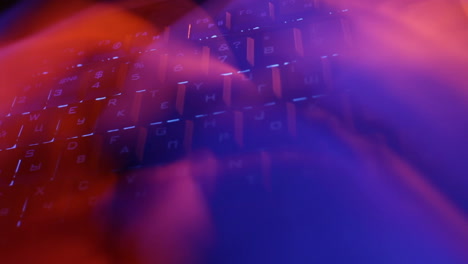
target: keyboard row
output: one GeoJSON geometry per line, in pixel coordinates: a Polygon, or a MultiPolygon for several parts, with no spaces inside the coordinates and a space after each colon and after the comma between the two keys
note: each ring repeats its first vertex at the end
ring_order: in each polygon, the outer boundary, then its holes
{"type": "MultiPolygon", "coordinates": [[[[49,141],[55,138],[66,138],[138,125],[144,125],[179,118],[192,118],[196,116],[229,110],[241,110],[247,107],[258,106],[276,102],[293,101],[302,98],[334,93],[331,83],[329,60],[324,58],[316,64],[306,65],[295,63],[256,70],[238,72],[212,77],[201,77],[195,81],[180,82],[170,86],[164,85],[152,87],[149,79],[153,75],[140,75],[141,79],[135,78],[130,80],[133,91],[125,91],[112,96],[106,96],[91,100],[80,101],[76,98],[77,86],[67,83],[50,91],[51,96],[40,105],[36,105],[42,110],[9,115],[0,118],[0,149],[10,148],[16,145],[21,146],[49,141]],[[71,101],[76,103],[57,105],[57,101],[71,101]]],[[[29,97],[23,98],[29,108],[42,101],[36,97],[32,93],[29,97]]]]}
{"type": "Polygon", "coordinates": [[[219,155],[234,153],[243,150],[268,149],[303,140],[313,140],[310,135],[309,124],[314,124],[313,120],[309,120],[313,113],[324,107],[317,107],[318,110],[309,110],[311,106],[322,105],[344,120],[348,114],[339,100],[340,96],[336,95],[332,97],[324,97],[283,104],[272,103],[262,107],[250,107],[240,111],[224,111],[206,115],[200,115],[190,119],[175,119],[162,122],[155,122],[148,126],[134,126],[65,139],[53,138],[46,142],[0,151],[0,180],[2,184],[19,183],[28,183],[38,181],[47,180],[62,171],[82,171],[95,170],[99,167],[104,171],[118,171],[133,167],[166,163],[180,158],[194,150],[208,149],[219,155]]]}
{"type": "MultiPolygon", "coordinates": [[[[201,46],[173,44],[170,53],[148,46],[146,51],[129,56],[122,54],[113,54],[113,59],[90,63],[77,63],[67,70],[63,68],[52,70],[45,70],[29,80],[22,81],[19,87],[15,87],[16,93],[0,98],[0,114],[17,113],[23,113],[41,109],[46,106],[57,106],[117,94],[126,90],[135,90],[150,89],[156,86],[171,85],[179,82],[196,80],[200,76],[216,76],[222,74],[227,74],[248,69],[262,71],[266,68],[277,66],[296,61],[308,61],[302,65],[301,69],[313,68],[320,73],[323,58],[332,58],[341,54],[346,54],[345,48],[347,44],[343,32],[337,33],[332,31],[319,33],[323,38],[308,42],[304,41],[302,31],[296,27],[282,30],[263,33],[246,37],[234,37],[210,39],[201,46]]],[[[341,24],[340,20],[331,20],[335,23],[341,24]]]]}
{"type": "MultiPolygon", "coordinates": [[[[269,1],[261,0],[252,5],[252,3],[243,3],[237,4],[217,14],[197,12],[188,15],[168,26],[166,21],[161,21],[160,10],[156,10],[154,15],[150,11],[144,10],[142,15],[150,25],[154,25],[154,28],[144,28],[140,31],[134,32],[128,32],[124,35],[113,39],[104,39],[85,45],[100,52],[92,59],[96,62],[117,56],[121,57],[127,54],[135,54],[150,47],[161,50],[171,50],[175,42],[191,40],[201,46],[207,41],[214,38],[224,38],[228,36],[247,37],[258,32],[286,29],[296,27],[302,31],[305,37],[305,44],[319,44],[325,41],[331,41],[332,34],[341,37],[349,33],[348,22],[345,18],[349,10],[344,8],[332,8],[318,0],[287,0],[269,1]],[[162,30],[161,25],[167,26],[162,30]]],[[[78,47],[68,47],[63,49],[63,53],[67,58],[78,57],[85,57],[90,52],[78,47]]]]}

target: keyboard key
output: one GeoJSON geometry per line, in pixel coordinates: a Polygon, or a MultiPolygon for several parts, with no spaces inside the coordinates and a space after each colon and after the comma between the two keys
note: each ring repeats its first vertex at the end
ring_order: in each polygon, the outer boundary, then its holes
{"type": "Polygon", "coordinates": [[[193,139],[193,149],[208,149],[213,151],[218,154],[226,153],[230,153],[239,148],[241,137],[241,127],[239,115],[232,112],[225,112],[201,117],[193,119],[194,126],[193,139]]]}
{"type": "Polygon", "coordinates": [[[274,21],[274,6],[272,2],[262,0],[258,2],[254,5],[247,6],[247,5],[237,7],[234,9],[229,11],[227,15],[231,17],[232,30],[238,32],[242,32],[253,29],[257,27],[270,26],[274,21]]]}
{"type": "Polygon", "coordinates": [[[0,95],[0,116],[5,116],[10,113],[11,108],[14,98],[15,97],[11,94],[6,94],[6,92],[1,92],[0,95]]]}
{"type": "Polygon", "coordinates": [[[289,63],[280,67],[282,87],[282,93],[283,97],[289,100],[325,94],[325,93],[329,92],[325,84],[323,69],[321,61],[311,59],[306,61],[289,63]]]}
{"type": "Polygon", "coordinates": [[[48,87],[47,89],[48,82],[46,82],[45,78],[38,78],[30,81],[33,83],[24,86],[18,90],[17,94],[13,102],[11,109],[11,114],[18,114],[23,113],[40,110],[45,106],[49,92],[48,87]]]}
{"type": "Polygon", "coordinates": [[[127,76],[125,81],[124,90],[126,92],[154,89],[160,87],[165,77],[165,73],[164,70],[166,67],[162,59],[161,58],[161,54],[157,51],[150,51],[137,55],[133,61],[125,65],[127,73],[127,76]]]}
{"type": "Polygon", "coordinates": [[[228,18],[226,14],[219,16],[213,18],[204,14],[204,15],[194,18],[189,25],[189,39],[194,40],[198,40],[211,38],[213,36],[217,36],[224,35],[228,30],[228,18]]]}
{"type": "Polygon", "coordinates": [[[256,105],[261,105],[275,101],[281,97],[281,84],[279,70],[276,68],[250,70],[237,73],[227,77],[232,79],[232,102],[234,106],[240,107],[256,105]]]}
{"type": "Polygon", "coordinates": [[[90,171],[90,172],[82,174],[73,173],[69,179],[69,185],[66,189],[70,190],[69,195],[69,203],[65,214],[67,219],[75,220],[78,219],[83,219],[83,216],[95,215],[102,212],[97,212],[96,210],[102,209],[102,205],[106,202],[106,197],[115,185],[115,180],[112,176],[99,174],[94,171],[90,171]]]}
{"type": "Polygon", "coordinates": [[[190,116],[200,114],[206,114],[226,109],[230,101],[230,90],[225,85],[223,76],[213,76],[212,79],[201,79],[180,84],[181,90],[185,90],[185,106],[183,112],[190,116]]]}
{"type": "Polygon", "coordinates": [[[100,136],[93,135],[89,136],[72,138],[65,141],[61,150],[61,157],[59,165],[57,169],[58,178],[68,177],[70,173],[80,174],[87,173],[94,171],[98,168],[99,161],[101,154],[102,139],[100,136]]]}
{"type": "Polygon", "coordinates": [[[188,30],[189,30],[188,23],[189,25],[188,17],[187,17],[180,20],[173,23],[173,24],[162,27],[159,27],[163,30],[161,35],[162,37],[162,44],[165,46],[162,50],[169,53],[174,50],[176,46],[180,47],[180,44],[188,44],[189,34],[188,30]]]}
{"type": "Polygon", "coordinates": [[[294,116],[292,115],[290,107],[286,107],[285,105],[274,105],[261,108],[257,108],[246,110],[243,114],[244,123],[243,130],[244,145],[248,148],[258,149],[263,148],[271,148],[289,143],[294,129],[294,116]]]}
{"type": "MultiPolygon", "coordinates": [[[[146,205],[146,203],[151,196],[158,192],[157,188],[161,187],[154,183],[154,168],[131,170],[120,175],[117,181],[113,203],[121,208],[132,208],[133,212],[136,212],[146,205]]],[[[130,215],[123,210],[123,214],[118,216],[122,219],[130,219],[135,216],[130,215]]]]}
{"type": "Polygon", "coordinates": [[[211,61],[210,62],[210,73],[215,73],[215,74],[247,69],[251,68],[255,63],[255,42],[253,37],[227,37],[225,38],[217,38],[213,40],[206,41],[205,44],[210,50],[211,61]],[[232,67],[230,70],[229,67],[220,67],[220,65],[228,65],[232,67]]]}
{"type": "Polygon", "coordinates": [[[142,103],[141,105],[139,123],[145,125],[166,120],[174,119],[179,117],[183,110],[183,104],[184,94],[178,93],[178,89],[177,85],[165,85],[159,87],[155,89],[142,92],[142,103]]]}
{"type": "Polygon", "coordinates": [[[304,18],[304,16],[309,16],[313,14],[317,14],[317,11],[320,9],[322,0],[276,0],[277,4],[276,7],[278,14],[282,20],[286,20],[288,21],[294,18],[304,18]]]}
{"type": "Polygon", "coordinates": [[[0,237],[5,237],[11,235],[13,231],[19,227],[18,223],[21,217],[23,210],[24,203],[26,199],[25,194],[21,186],[5,186],[0,185],[0,237]]]}
{"type": "Polygon", "coordinates": [[[40,111],[33,112],[22,116],[23,124],[23,128],[21,132],[20,136],[18,140],[18,144],[22,145],[26,145],[35,143],[39,143],[51,141],[55,137],[59,121],[59,109],[50,108],[40,111]]]}
{"type": "Polygon", "coordinates": [[[220,160],[220,165],[221,176],[218,183],[217,189],[224,194],[231,195],[238,197],[239,193],[242,193],[243,198],[248,198],[244,195],[266,195],[265,191],[269,189],[270,182],[269,175],[269,163],[265,152],[245,152],[225,157],[220,160]]]}
{"type": "Polygon", "coordinates": [[[102,147],[103,151],[101,163],[101,168],[107,171],[118,171],[123,170],[140,165],[143,159],[144,144],[146,139],[146,129],[140,128],[132,128],[130,129],[124,129],[117,131],[106,133],[103,138],[103,145],[102,147]]]}
{"type": "Polygon", "coordinates": [[[44,224],[58,226],[64,219],[64,214],[67,204],[67,194],[68,190],[62,181],[49,181],[31,186],[28,195],[27,206],[21,221],[23,227],[37,228],[39,226],[44,224]]]}
{"type": "Polygon", "coordinates": [[[168,54],[163,55],[163,60],[167,61],[167,82],[171,83],[175,83],[192,79],[199,75],[208,73],[209,68],[209,49],[205,47],[200,47],[188,45],[188,43],[183,44],[175,44],[170,50],[168,54]]]}
{"type": "Polygon", "coordinates": [[[0,151],[0,185],[9,185],[13,179],[18,165],[19,160],[19,156],[18,149],[13,149],[9,150],[6,150],[0,151]]]}
{"type": "Polygon", "coordinates": [[[333,54],[332,56],[323,56],[321,59],[321,63],[323,74],[325,84],[328,91],[335,92],[343,92],[347,89],[349,89],[349,85],[343,82],[343,73],[343,69],[350,66],[345,64],[345,63],[341,55],[337,54],[333,54]]]}
{"type": "Polygon", "coordinates": [[[3,149],[13,147],[17,142],[18,137],[22,127],[21,118],[21,116],[15,115],[17,116],[6,117],[0,118],[0,149],[3,149]]]}
{"type": "Polygon", "coordinates": [[[70,46],[65,48],[60,51],[59,55],[62,63],[63,61],[65,65],[57,65],[59,66],[63,66],[63,68],[71,67],[75,67],[79,64],[84,63],[89,51],[86,50],[87,45],[79,45],[75,46],[70,46]]]}
{"type": "Polygon", "coordinates": [[[54,107],[68,104],[72,103],[77,102],[81,99],[83,90],[81,86],[83,82],[84,74],[82,68],[75,68],[66,73],[64,76],[56,80],[55,81],[53,87],[50,91],[48,98],[47,105],[49,107],[54,107]]]}
{"type": "Polygon", "coordinates": [[[154,164],[170,162],[180,158],[186,153],[191,144],[192,126],[191,122],[177,120],[173,120],[165,123],[157,124],[153,125],[148,128],[148,131],[145,149],[144,160],[144,164],[154,164]]]}
{"type": "Polygon", "coordinates": [[[164,50],[165,46],[167,45],[167,41],[165,32],[157,32],[150,30],[144,30],[146,31],[141,31],[133,33],[129,35],[131,44],[130,43],[129,52],[132,55],[136,55],[136,54],[159,50],[164,50]]]}
{"type": "Polygon", "coordinates": [[[129,40],[122,36],[121,39],[116,38],[110,39],[101,40],[91,46],[94,48],[93,52],[90,57],[92,62],[107,61],[113,59],[121,58],[126,57],[129,43],[129,40]]]}
{"type": "Polygon", "coordinates": [[[117,129],[132,126],[136,124],[141,106],[142,93],[133,93],[129,94],[124,94],[111,97],[105,100],[103,106],[102,110],[98,119],[97,127],[98,131],[105,131],[113,129],[117,129]]]}
{"type": "Polygon", "coordinates": [[[102,100],[97,101],[93,100],[76,104],[72,104],[62,109],[60,116],[60,125],[58,133],[58,138],[69,138],[75,136],[80,136],[89,134],[94,132],[96,125],[97,119],[101,112],[103,105],[104,101],[102,100]]]}
{"type": "Polygon", "coordinates": [[[286,29],[266,32],[261,35],[261,41],[259,46],[257,48],[260,50],[256,53],[259,55],[257,62],[262,65],[266,66],[279,63],[288,62],[295,60],[304,56],[304,51],[302,39],[302,33],[300,29],[296,28],[290,28],[286,29]]]}
{"type": "Polygon", "coordinates": [[[350,40],[348,34],[348,29],[347,21],[341,18],[331,18],[310,24],[304,28],[304,46],[307,47],[305,50],[306,55],[318,57],[316,56],[330,55],[344,52],[350,44],[350,40]]]}
{"type": "Polygon", "coordinates": [[[92,99],[114,95],[121,92],[122,84],[123,69],[118,61],[111,61],[109,62],[97,63],[89,66],[86,74],[86,78],[84,86],[85,92],[85,99],[92,99]]]}
{"type": "Polygon", "coordinates": [[[41,144],[22,148],[18,150],[21,161],[18,167],[18,171],[14,180],[15,184],[33,184],[49,180],[54,178],[58,159],[60,146],[56,141],[51,143],[41,144]]]}

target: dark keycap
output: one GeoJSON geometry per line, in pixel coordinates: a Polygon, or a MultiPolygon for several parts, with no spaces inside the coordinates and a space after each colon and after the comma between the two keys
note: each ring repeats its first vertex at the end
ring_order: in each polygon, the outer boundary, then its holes
{"type": "Polygon", "coordinates": [[[79,64],[82,64],[87,56],[89,51],[86,50],[86,45],[78,45],[76,46],[70,46],[65,48],[60,51],[59,55],[61,59],[61,60],[66,65],[56,65],[59,66],[63,66],[63,68],[69,67],[70,68],[75,67],[79,64]]]}
{"type": "Polygon", "coordinates": [[[102,205],[105,200],[105,195],[114,188],[114,179],[108,175],[98,174],[94,171],[83,174],[74,173],[69,176],[67,190],[70,190],[69,195],[69,203],[65,214],[66,218],[72,220],[87,215],[98,213],[96,210],[101,209],[100,205],[102,205]]]}
{"type": "Polygon", "coordinates": [[[70,70],[62,77],[52,82],[53,87],[50,91],[47,103],[47,107],[53,107],[78,102],[82,95],[82,91],[81,86],[83,84],[84,74],[81,67],[70,70]]]}
{"type": "Polygon", "coordinates": [[[48,83],[43,77],[31,80],[31,84],[26,85],[20,88],[13,102],[11,109],[11,113],[16,114],[34,111],[40,110],[45,106],[49,92],[48,83]]]}
{"type": "Polygon", "coordinates": [[[225,85],[223,76],[212,76],[211,79],[201,79],[180,84],[185,92],[185,101],[184,114],[192,116],[199,114],[206,114],[226,109],[230,101],[230,93],[228,89],[225,85]]]}
{"type": "Polygon", "coordinates": [[[241,120],[238,114],[231,112],[223,112],[217,114],[200,117],[193,120],[194,125],[193,136],[193,149],[208,149],[213,151],[216,153],[230,153],[239,148],[241,137],[241,129],[240,125],[241,120]]]}
{"type": "Polygon", "coordinates": [[[132,55],[153,51],[156,51],[164,49],[166,44],[167,38],[166,40],[167,34],[164,32],[156,32],[148,30],[146,31],[141,31],[133,33],[129,35],[130,41],[129,53],[132,55]]]}
{"type": "Polygon", "coordinates": [[[163,85],[153,90],[149,90],[142,92],[142,103],[141,105],[139,123],[145,125],[150,124],[156,122],[160,122],[166,120],[174,119],[179,117],[182,110],[183,104],[183,94],[179,94],[180,96],[178,97],[178,85],[163,85]],[[177,99],[180,98],[178,106],[177,104],[177,99]]]}
{"type": "Polygon", "coordinates": [[[206,15],[202,15],[194,18],[189,25],[189,38],[193,40],[197,40],[206,39],[216,36],[224,35],[228,30],[228,18],[225,13],[224,15],[218,16],[214,18],[206,15]]]}
{"type": "Polygon", "coordinates": [[[61,109],[60,118],[60,125],[58,133],[58,138],[67,138],[75,136],[87,135],[88,134],[93,133],[96,126],[96,121],[100,114],[105,100],[100,100],[96,101],[92,100],[90,101],[85,101],[81,103],[73,104],[61,109]]]}
{"type": "MultiPolygon", "coordinates": [[[[157,25],[158,30],[160,30],[160,36],[158,36],[158,45],[166,49],[171,49],[173,43],[180,41],[186,41],[188,38],[188,27],[189,21],[185,18],[181,19],[170,24],[167,24],[168,21],[163,21],[157,22],[150,22],[154,24],[152,25],[157,25]]],[[[165,13],[170,13],[169,11],[165,13]]],[[[151,18],[148,20],[152,20],[151,18]]],[[[161,16],[158,17],[161,18],[161,16]]]]}
{"type": "Polygon", "coordinates": [[[83,86],[85,94],[85,99],[93,99],[102,97],[111,96],[121,92],[122,84],[121,84],[123,73],[123,68],[120,62],[114,60],[108,62],[96,63],[89,66],[86,72],[86,79],[83,86]]]}
{"type": "Polygon", "coordinates": [[[44,223],[56,226],[63,221],[65,209],[67,205],[68,191],[63,181],[58,181],[48,181],[32,186],[28,193],[27,207],[21,221],[23,227],[37,228],[38,225],[44,225],[44,223]]]}
{"type": "Polygon", "coordinates": [[[138,119],[138,115],[141,105],[141,99],[142,93],[133,93],[129,94],[124,94],[110,97],[104,101],[103,108],[98,119],[97,128],[100,131],[105,131],[113,129],[117,129],[131,126],[135,125],[138,119]]]}
{"type": "MultiPolygon", "coordinates": [[[[159,193],[158,188],[162,187],[157,184],[153,184],[154,178],[153,168],[146,169],[132,170],[128,171],[123,174],[119,175],[115,188],[115,195],[112,203],[120,209],[123,208],[132,208],[132,212],[136,212],[147,205],[148,198],[155,194],[159,193]]],[[[135,216],[127,214],[125,210],[119,210],[119,219],[131,219],[135,216]]]]}
{"type": "Polygon", "coordinates": [[[274,5],[270,1],[263,1],[256,2],[255,5],[242,5],[236,8],[229,11],[227,15],[231,17],[231,25],[232,30],[243,32],[254,29],[257,27],[262,27],[271,25],[274,21],[274,5]]]}
{"type": "Polygon", "coordinates": [[[207,41],[204,43],[210,50],[211,61],[210,62],[210,72],[214,73],[214,74],[230,72],[247,69],[255,65],[255,42],[253,37],[228,37],[224,38],[222,37],[207,41]],[[231,70],[228,66],[222,67],[219,66],[225,64],[231,66],[231,70]]]}
{"type": "Polygon", "coordinates": [[[0,149],[3,149],[12,147],[16,144],[17,140],[18,137],[22,127],[21,116],[15,115],[17,116],[5,117],[0,118],[0,149]]]}
{"type": "Polygon", "coordinates": [[[351,87],[347,82],[342,81],[346,78],[344,69],[351,67],[346,64],[341,55],[337,54],[334,54],[330,56],[321,56],[321,65],[322,65],[324,81],[328,91],[335,92],[341,92],[345,91],[351,87]]]}
{"type": "Polygon", "coordinates": [[[311,59],[306,61],[289,63],[280,67],[282,87],[282,96],[288,100],[324,94],[328,92],[324,78],[323,66],[320,60],[315,60],[311,59]]]}
{"type": "Polygon", "coordinates": [[[13,231],[19,227],[21,223],[18,223],[20,219],[23,212],[23,208],[25,200],[25,194],[21,186],[8,186],[0,185],[0,237],[5,237],[11,235],[13,231]]]}
{"type": "Polygon", "coordinates": [[[272,148],[290,143],[291,136],[294,128],[294,121],[289,108],[284,105],[273,105],[260,108],[246,110],[243,114],[243,119],[244,123],[243,130],[244,143],[247,148],[259,149],[260,148],[272,148]]]}
{"type": "Polygon", "coordinates": [[[147,137],[145,149],[144,160],[144,164],[152,164],[163,163],[175,160],[182,157],[186,152],[191,143],[191,123],[189,122],[177,120],[173,120],[166,123],[156,124],[149,127],[147,137]]]}
{"type": "Polygon", "coordinates": [[[190,46],[187,42],[182,44],[175,44],[170,50],[168,54],[163,55],[162,59],[167,61],[167,73],[166,78],[169,83],[175,83],[192,79],[201,74],[205,74],[208,72],[209,62],[209,49],[205,47],[190,46]]]}
{"type": "Polygon", "coordinates": [[[102,141],[101,137],[94,135],[89,136],[79,137],[70,139],[64,142],[61,151],[61,157],[57,172],[58,172],[58,176],[56,178],[65,178],[72,173],[79,174],[85,174],[94,171],[98,168],[99,160],[102,151],[100,147],[102,145],[102,141]]]}
{"type": "Polygon", "coordinates": [[[125,64],[127,75],[124,86],[124,91],[129,92],[134,91],[138,91],[148,89],[154,89],[160,87],[161,84],[165,77],[165,72],[163,72],[165,68],[165,64],[161,58],[160,52],[156,51],[149,51],[141,54],[136,55],[136,57],[131,63],[125,64]]]}
{"type": "Polygon", "coordinates": [[[275,66],[274,68],[270,68],[251,70],[240,72],[227,77],[232,79],[231,91],[232,95],[232,104],[235,106],[245,106],[260,105],[274,101],[281,96],[281,88],[280,75],[278,70],[275,66]]]}
{"type": "Polygon", "coordinates": [[[12,94],[6,94],[6,92],[1,92],[0,95],[0,115],[3,116],[4,116],[11,112],[10,111],[12,103],[13,103],[14,97],[12,94]]]}
{"type": "Polygon", "coordinates": [[[18,144],[22,145],[26,145],[30,144],[37,143],[47,142],[51,140],[55,137],[59,120],[59,109],[50,108],[40,111],[33,112],[22,116],[23,123],[23,127],[20,136],[18,140],[18,144]]]}
{"type": "Polygon", "coordinates": [[[304,37],[304,46],[306,55],[315,56],[331,55],[337,53],[343,53],[350,44],[350,40],[348,36],[347,23],[348,23],[345,19],[339,18],[331,18],[310,24],[303,29],[304,37]]]}
{"type": "Polygon", "coordinates": [[[40,144],[38,145],[25,147],[18,150],[21,161],[18,167],[18,171],[14,180],[15,184],[33,184],[54,178],[59,154],[59,149],[60,147],[58,142],[51,142],[53,143],[40,144]]]}
{"type": "Polygon", "coordinates": [[[306,139],[309,137],[310,139],[314,138],[314,137],[309,129],[315,129],[315,133],[316,132],[324,128],[326,124],[328,119],[327,112],[320,108],[315,102],[314,98],[308,98],[300,101],[294,102],[297,124],[297,135],[299,139],[306,139]]]}
{"type": "Polygon", "coordinates": [[[218,180],[217,192],[224,197],[225,197],[227,202],[246,202],[254,196],[262,195],[264,198],[266,194],[265,191],[270,189],[269,169],[270,163],[266,152],[247,152],[229,156],[221,159],[220,166],[220,176],[218,180]],[[233,198],[235,200],[228,201],[233,198]]]}
{"type": "Polygon", "coordinates": [[[94,48],[92,53],[90,57],[92,62],[106,61],[110,60],[124,57],[127,55],[128,45],[129,44],[126,38],[122,36],[121,39],[111,39],[101,40],[91,46],[94,48]]]}
{"type": "Polygon", "coordinates": [[[320,10],[322,4],[322,0],[277,0],[275,6],[278,14],[281,20],[288,21],[292,19],[299,19],[310,16],[310,15],[315,14],[320,10]]]}
{"type": "Polygon", "coordinates": [[[19,158],[18,149],[12,149],[10,150],[6,150],[0,151],[0,185],[9,185],[11,181],[12,181],[16,171],[19,160],[19,158]]]}
{"type": "Polygon", "coordinates": [[[266,66],[278,63],[288,62],[302,57],[304,56],[304,51],[302,37],[302,33],[300,29],[296,28],[290,28],[286,29],[261,33],[261,41],[258,42],[258,51],[257,53],[259,57],[257,61],[258,64],[266,66]]]}
{"type": "Polygon", "coordinates": [[[117,131],[106,133],[103,137],[103,145],[102,147],[103,151],[102,155],[101,168],[107,171],[118,171],[137,166],[141,164],[143,157],[144,145],[146,138],[146,129],[140,128],[132,128],[130,129],[124,129],[117,131]]]}

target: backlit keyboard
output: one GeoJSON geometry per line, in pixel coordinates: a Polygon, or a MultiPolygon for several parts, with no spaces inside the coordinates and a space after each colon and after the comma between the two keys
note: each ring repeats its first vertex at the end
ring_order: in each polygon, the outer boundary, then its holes
{"type": "MultiPolygon", "coordinates": [[[[76,203],[94,204],[100,194],[99,178],[111,172],[127,172],[133,169],[169,163],[200,150],[210,150],[223,160],[227,171],[234,173],[242,169],[245,157],[257,161],[258,170],[250,169],[247,182],[268,186],[268,180],[256,178],[255,173],[264,175],[265,168],[271,165],[270,150],[291,146],[309,148],[312,143],[321,151],[320,142],[313,142],[312,124],[310,117],[314,110],[332,112],[336,118],[346,122],[351,114],[346,105],[350,91],[333,82],[338,75],[342,57],[349,55],[352,45],[346,9],[332,9],[315,0],[276,0],[234,5],[213,16],[199,15],[189,16],[157,34],[149,31],[130,32],[117,41],[104,39],[92,44],[98,52],[88,53],[75,47],[62,47],[61,56],[77,63],[51,66],[45,62],[40,69],[13,97],[0,99],[0,225],[2,230],[20,229],[31,223],[27,215],[66,215],[76,203]],[[62,201],[59,197],[71,195],[66,206],[58,206],[62,201]]],[[[119,181],[130,186],[134,182],[123,176],[119,181]]]]}

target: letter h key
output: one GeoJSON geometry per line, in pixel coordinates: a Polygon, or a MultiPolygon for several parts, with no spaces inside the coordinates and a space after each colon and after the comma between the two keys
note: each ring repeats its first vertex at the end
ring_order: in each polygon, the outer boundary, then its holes
{"type": "Polygon", "coordinates": [[[189,115],[206,114],[224,110],[230,103],[230,87],[226,85],[225,78],[222,76],[213,76],[211,80],[207,78],[184,83],[179,85],[179,95],[184,91],[185,102],[184,113],[189,115]]]}

